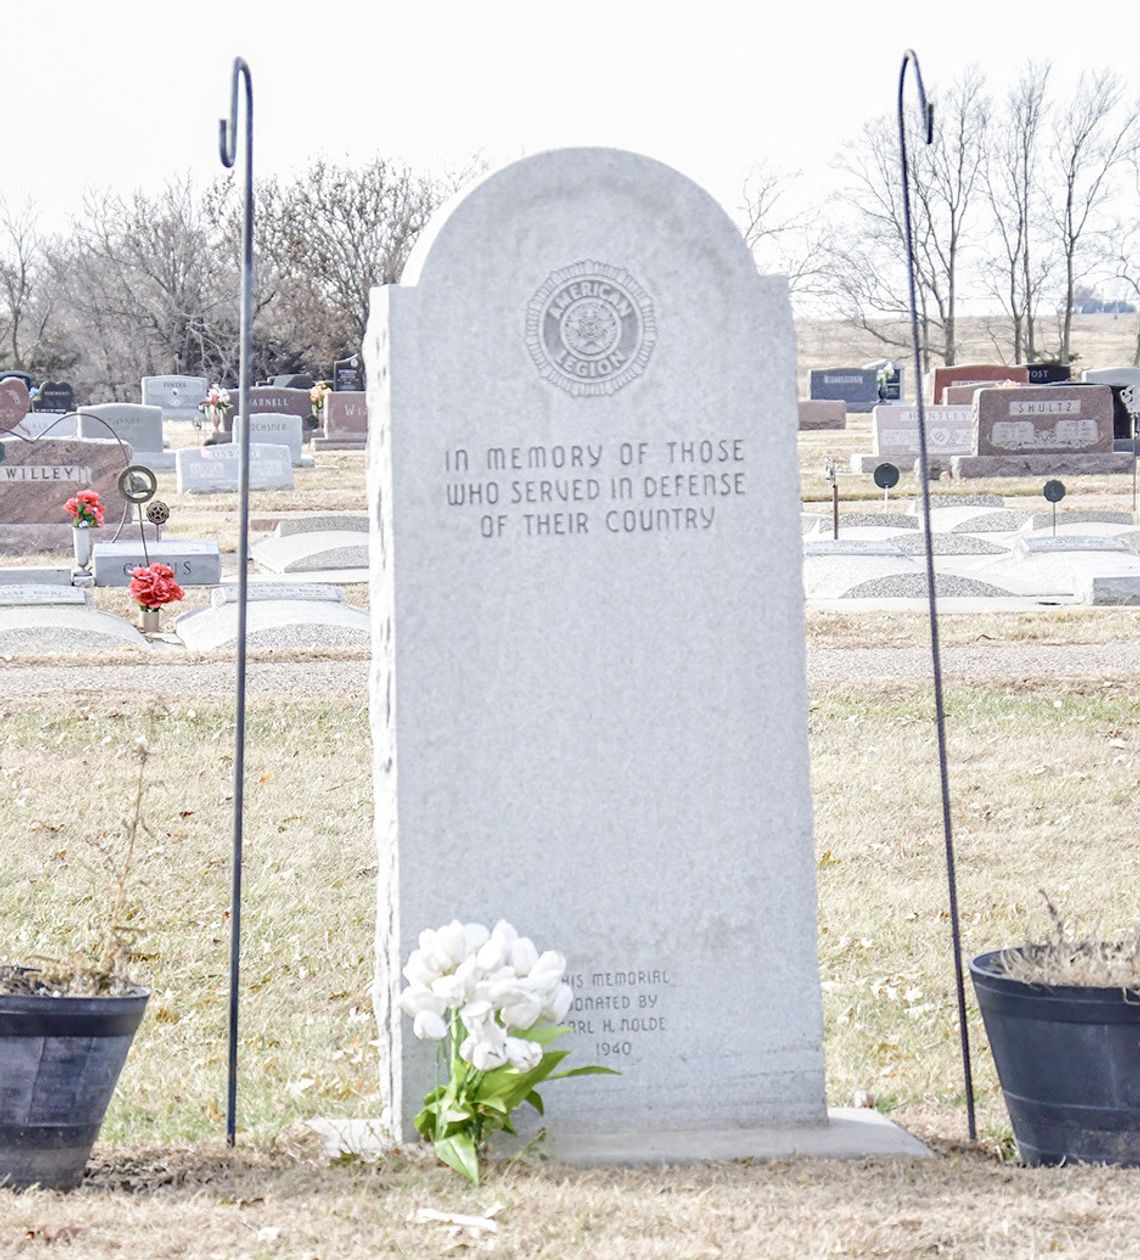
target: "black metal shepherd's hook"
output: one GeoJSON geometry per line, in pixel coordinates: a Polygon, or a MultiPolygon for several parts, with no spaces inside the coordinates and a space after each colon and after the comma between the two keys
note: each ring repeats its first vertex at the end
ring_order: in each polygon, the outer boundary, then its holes
{"type": "Polygon", "coordinates": [[[924,517],[927,584],[943,821],[961,1048],[969,1139],[976,1140],[976,1124],[970,1048],[967,1019],[950,799],[943,688],[935,581],[926,425],[922,383],[922,368],[917,306],[916,277],[910,199],[905,107],[905,85],[908,65],[913,64],[924,128],[924,142],[929,145],[933,139],[933,106],[928,103],[916,52],[909,49],[904,53],[898,83],[898,119],[904,216],[919,439],[919,470],[924,517]]]}
{"type": "Polygon", "coordinates": [[[246,643],[249,528],[249,407],[252,301],[253,155],[253,100],[250,68],[240,56],[233,62],[230,118],[219,120],[219,142],[222,165],[232,169],[237,159],[237,128],[239,108],[239,79],[244,79],[246,108],[244,208],[241,281],[239,411],[242,421],[239,449],[239,520],[233,812],[230,984],[226,1134],[227,1144],[233,1146],[236,1138],[237,1069],[238,1057],[238,1017],[244,793],[246,678],[246,643]]]}

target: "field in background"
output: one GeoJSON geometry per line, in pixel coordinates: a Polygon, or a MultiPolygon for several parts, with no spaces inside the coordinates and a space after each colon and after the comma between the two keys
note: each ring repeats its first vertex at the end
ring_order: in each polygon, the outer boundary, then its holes
{"type": "MultiPolygon", "coordinates": [[[[797,363],[800,397],[809,398],[808,374],[811,369],[857,366],[886,357],[907,365],[907,386],[913,391],[913,355],[909,347],[909,325],[893,325],[892,336],[901,331],[904,346],[890,346],[871,334],[839,321],[796,320],[798,352],[797,363]]],[[[1140,315],[1087,315],[1074,317],[1072,337],[1074,377],[1088,367],[1130,365],[1133,361],[1140,315]]],[[[1010,362],[1008,321],[995,317],[960,319],[958,333],[958,362],[1010,362]]],[[[1045,345],[1057,339],[1052,330],[1045,325],[1045,345]]]]}

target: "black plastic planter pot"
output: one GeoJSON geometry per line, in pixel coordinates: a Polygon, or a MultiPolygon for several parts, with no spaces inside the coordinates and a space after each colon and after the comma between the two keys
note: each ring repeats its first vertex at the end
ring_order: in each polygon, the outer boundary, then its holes
{"type": "Polygon", "coordinates": [[[1140,997],[1125,994],[1120,988],[1036,986],[1001,975],[1000,950],[978,956],[970,962],[970,971],[1022,1161],[1028,1164],[1079,1162],[1140,1166],[1140,997]]]}
{"type": "Polygon", "coordinates": [[[150,993],[141,989],[134,996],[97,998],[25,996],[0,996],[0,1186],[23,1188],[35,1184],[64,1191],[78,1185],[150,993]]]}

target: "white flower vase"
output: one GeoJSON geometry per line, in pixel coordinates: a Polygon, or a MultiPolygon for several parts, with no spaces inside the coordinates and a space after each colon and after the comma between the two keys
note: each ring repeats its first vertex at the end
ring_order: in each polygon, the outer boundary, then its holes
{"type": "Polygon", "coordinates": [[[87,570],[90,566],[92,555],[93,540],[91,527],[85,526],[77,526],[72,529],[75,565],[77,569],[87,570]]]}
{"type": "Polygon", "coordinates": [[[159,633],[160,627],[160,618],[161,610],[158,608],[144,608],[141,608],[141,629],[144,634],[155,634],[159,633]]]}

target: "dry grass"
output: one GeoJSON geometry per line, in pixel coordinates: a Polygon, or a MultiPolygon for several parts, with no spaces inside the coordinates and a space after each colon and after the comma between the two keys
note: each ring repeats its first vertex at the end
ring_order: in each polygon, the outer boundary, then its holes
{"type": "MultiPolygon", "coordinates": [[[[1076,607],[1017,613],[991,613],[977,612],[939,615],[940,641],[947,646],[983,643],[1093,644],[1136,641],[1140,636],[1140,611],[1127,608],[1090,608],[1076,607]]],[[[809,648],[902,647],[928,647],[930,640],[929,618],[922,612],[868,612],[857,615],[809,607],[806,613],[806,629],[809,648]]]]}
{"type": "MultiPolygon", "coordinates": [[[[77,1255],[323,1256],[443,1254],[446,1230],[404,1220],[417,1207],[476,1213],[495,1200],[504,1202],[495,1254],[507,1256],[1026,1256],[1055,1247],[1070,1255],[1140,1255],[1110,1244],[1133,1201],[1140,1173],[1010,1171],[994,1160],[1010,1151],[1010,1133],[975,1006],[970,1007],[984,1155],[959,1152],[927,1165],[733,1165],[653,1174],[518,1170],[473,1192],[418,1160],[390,1160],[377,1170],[309,1168],[290,1136],[307,1116],[374,1114],[375,1035],[368,1006],[374,894],[368,731],[362,696],[359,705],[305,701],[251,705],[242,1028],[241,1155],[232,1166],[216,1146],[223,1097],[230,812],[230,723],[227,705],[170,706],[156,726],[147,816],[159,839],[142,864],[149,927],[137,966],[155,992],[106,1124],[104,1169],[101,1182],[72,1199],[0,1195],[0,1251],[49,1245],[51,1230],[74,1229],[77,1255]]],[[[829,686],[813,690],[811,723],[829,1098],[840,1106],[862,1092],[914,1132],[946,1145],[964,1132],[929,704],[926,687],[829,686]]],[[[1123,687],[1047,684],[954,689],[948,706],[966,952],[1031,940],[1038,887],[1047,886],[1068,914],[1094,915],[1121,933],[1133,922],[1140,863],[1136,803],[1140,772],[1140,697],[1123,687]]],[[[12,956],[59,948],[100,907],[78,855],[82,836],[112,829],[133,768],[122,754],[138,727],[138,697],[112,695],[66,706],[55,696],[9,706],[0,729],[0,859],[6,876],[0,934],[12,956]]]]}
{"type": "Polygon", "coordinates": [[[507,1260],[811,1260],[862,1255],[890,1260],[1004,1258],[1021,1260],[1042,1255],[1124,1260],[1140,1256],[1134,1229],[1137,1173],[1087,1169],[1021,1170],[975,1153],[948,1147],[939,1161],[838,1163],[799,1161],[757,1166],[745,1163],[652,1171],[587,1172],[552,1166],[493,1171],[479,1191],[418,1158],[393,1157],[376,1166],[319,1167],[294,1148],[229,1152],[215,1144],[195,1149],[104,1148],[85,1189],[66,1198],[38,1192],[0,1198],[0,1255],[68,1255],[94,1260],[133,1254],[153,1260],[268,1260],[280,1256],[320,1260],[491,1255],[507,1260]],[[480,1218],[491,1208],[495,1229],[464,1231],[446,1223],[416,1218],[425,1209],[480,1218]]]}
{"type": "MultiPolygon", "coordinates": [[[[909,348],[889,347],[872,335],[836,321],[796,321],[798,371],[803,397],[808,397],[808,373],[813,369],[856,365],[884,358],[891,358],[906,365],[908,382],[911,386],[913,355],[909,348]]],[[[1087,315],[1074,317],[1072,339],[1074,374],[1078,375],[1085,367],[1126,365],[1132,363],[1136,342],[1138,316],[1087,315]]],[[[1007,362],[1011,340],[1006,319],[970,317],[958,321],[959,362],[1007,362]]],[[[901,329],[909,347],[909,324],[901,329]]]]}

